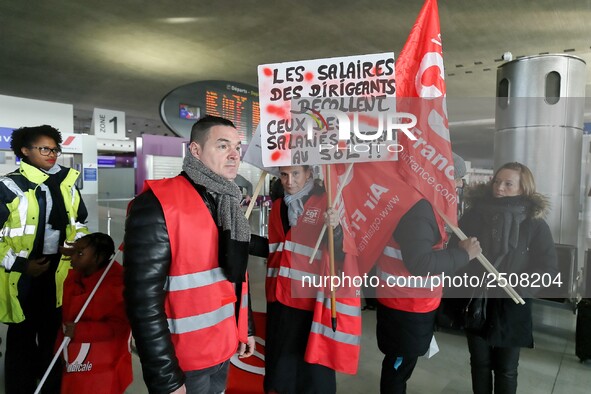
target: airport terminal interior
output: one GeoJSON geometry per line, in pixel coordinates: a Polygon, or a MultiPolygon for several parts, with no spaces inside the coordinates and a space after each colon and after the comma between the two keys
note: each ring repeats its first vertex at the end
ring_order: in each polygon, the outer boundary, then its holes
{"type": "MultiPolygon", "coordinates": [[[[173,177],[180,172],[192,124],[204,114],[223,116],[235,122],[245,152],[252,143],[262,115],[264,65],[312,60],[376,54],[398,58],[424,4],[423,0],[376,0],[243,2],[198,0],[189,2],[134,0],[17,2],[0,0],[0,175],[12,172],[20,163],[10,148],[11,131],[22,126],[52,125],[60,130],[64,139],[59,164],[81,171],[77,185],[89,210],[88,229],[110,234],[118,246],[123,240],[127,205],[142,189],[145,180],[173,177]]],[[[535,1],[439,0],[438,4],[442,51],[437,87],[445,91],[448,134],[452,150],[466,160],[465,187],[488,182],[497,168],[510,160],[525,163],[533,170],[538,190],[550,200],[551,208],[547,218],[556,246],[564,288],[560,296],[533,302],[534,349],[521,349],[517,393],[589,394],[591,385],[591,360],[585,361],[576,356],[577,302],[591,296],[591,56],[591,0],[535,1]]],[[[430,358],[421,357],[408,384],[408,393],[471,393],[470,356],[464,331],[440,327],[434,332],[440,351],[430,358]]],[[[378,393],[382,355],[376,344],[376,311],[362,310],[361,356],[357,375],[337,374],[337,393],[378,393]]],[[[243,161],[236,182],[244,193],[244,211],[260,180],[260,188],[250,220],[252,234],[268,235],[271,175],[265,176],[255,163],[243,161]]],[[[253,310],[265,313],[266,259],[250,256],[249,269],[253,310]]],[[[147,393],[136,351],[132,353],[134,379],[126,394],[147,393]]],[[[0,394],[4,392],[4,363],[6,324],[0,324],[0,394]]],[[[260,357],[264,357],[264,346],[259,345],[260,357]]]]}

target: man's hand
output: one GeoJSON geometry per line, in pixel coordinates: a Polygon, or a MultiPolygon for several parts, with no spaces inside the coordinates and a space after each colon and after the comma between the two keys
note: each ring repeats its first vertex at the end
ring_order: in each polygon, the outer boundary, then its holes
{"type": "Polygon", "coordinates": [[[171,394],[186,394],[186,387],[184,384],[176,390],[170,393],[171,394]]]}
{"type": "Polygon", "coordinates": [[[324,214],[325,223],[327,226],[331,226],[335,229],[339,224],[339,217],[337,211],[331,208],[329,208],[324,214]]]}
{"type": "Polygon", "coordinates": [[[75,323],[73,322],[66,322],[65,324],[64,322],[63,328],[64,336],[69,337],[72,339],[74,338],[75,327],[75,323]]]}
{"type": "Polygon", "coordinates": [[[240,343],[238,351],[239,358],[246,358],[251,356],[254,352],[256,346],[256,342],[255,341],[254,336],[249,336],[246,344],[244,343],[240,343]]]}
{"type": "Polygon", "coordinates": [[[35,277],[39,276],[49,269],[49,260],[45,257],[36,259],[28,260],[26,270],[26,274],[35,277]]]}
{"type": "Polygon", "coordinates": [[[476,237],[470,237],[465,240],[461,241],[458,243],[458,247],[462,248],[463,249],[467,252],[469,256],[469,260],[471,260],[477,257],[482,251],[480,244],[476,237]]]}

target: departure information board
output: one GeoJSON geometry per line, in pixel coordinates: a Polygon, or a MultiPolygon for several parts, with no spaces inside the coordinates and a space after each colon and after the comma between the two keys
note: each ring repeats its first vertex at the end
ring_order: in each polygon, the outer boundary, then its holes
{"type": "Polygon", "coordinates": [[[182,137],[190,137],[190,130],[196,119],[205,115],[211,115],[223,117],[232,121],[235,125],[243,142],[249,143],[260,120],[258,90],[253,86],[227,81],[202,81],[178,87],[163,98],[161,105],[161,116],[167,126],[178,135],[182,137]]]}
{"type": "Polygon", "coordinates": [[[226,91],[221,91],[218,89],[209,89],[205,91],[205,114],[224,117],[232,121],[236,127],[238,131],[242,141],[246,142],[251,139],[252,133],[258,124],[260,116],[259,112],[258,99],[254,100],[248,95],[241,93],[226,91]]]}

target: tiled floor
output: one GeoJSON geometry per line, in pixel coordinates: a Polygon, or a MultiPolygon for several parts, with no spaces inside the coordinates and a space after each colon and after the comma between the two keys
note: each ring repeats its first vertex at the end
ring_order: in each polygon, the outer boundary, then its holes
{"type": "MultiPolygon", "coordinates": [[[[534,307],[534,317],[536,349],[522,349],[519,371],[519,393],[527,394],[550,393],[562,394],[591,393],[591,365],[581,364],[575,354],[575,316],[573,311],[537,303],[534,307]]],[[[436,337],[441,351],[431,359],[421,358],[408,385],[408,394],[441,393],[471,393],[471,384],[469,366],[469,357],[465,337],[461,334],[446,332],[437,332],[436,337]]],[[[357,394],[379,393],[379,378],[382,355],[377,348],[375,337],[375,312],[365,311],[363,315],[363,330],[361,357],[358,375],[337,375],[338,393],[357,394]]],[[[265,311],[264,288],[265,265],[262,259],[252,258],[249,269],[252,285],[253,308],[258,311],[265,311]]],[[[139,359],[134,355],[134,382],[126,392],[130,394],[148,393],[142,380],[139,359]]],[[[122,238],[123,210],[120,214],[115,213],[112,225],[112,234],[116,241],[120,242],[122,238]]],[[[3,393],[3,368],[0,368],[0,393],[3,393]]],[[[0,324],[0,338],[5,337],[5,326],[0,324]]]]}

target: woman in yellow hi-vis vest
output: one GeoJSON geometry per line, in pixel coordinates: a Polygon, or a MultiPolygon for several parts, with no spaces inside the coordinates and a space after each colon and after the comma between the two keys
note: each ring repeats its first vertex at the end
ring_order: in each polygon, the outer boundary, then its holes
{"type": "MultiPolygon", "coordinates": [[[[20,168],[0,178],[0,222],[2,226],[0,233],[0,321],[9,325],[7,334],[5,362],[5,388],[7,393],[33,393],[37,384],[52,359],[55,341],[61,321],[61,306],[64,281],[70,267],[69,261],[60,254],[59,247],[66,241],[72,241],[88,232],[84,224],[87,217],[87,210],[75,185],[80,172],[56,164],[61,152],[61,135],[57,129],[47,125],[15,129],[12,135],[11,147],[17,157],[21,159],[20,168]]],[[[62,366],[56,365],[44,387],[43,393],[59,392],[62,366]]]]}

